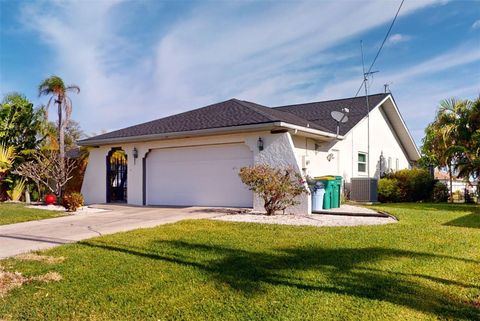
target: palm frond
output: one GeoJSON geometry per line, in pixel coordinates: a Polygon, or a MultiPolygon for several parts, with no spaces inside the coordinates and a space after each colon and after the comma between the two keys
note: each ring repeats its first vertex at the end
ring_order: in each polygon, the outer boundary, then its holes
{"type": "Polygon", "coordinates": [[[66,93],[67,92],[74,92],[78,94],[80,93],[80,87],[76,85],[70,85],[65,88],[66,93]]]}
{"type": "Polygon", "coordinates": [[[12,165],[16,155],[15,150],[13,146],[0,145],[0,173],[4,173],[8,170],[9,170],[12,165]]]}
{"type": "Polygon", "coordinates": [[[15,202],[19,201],[25,189],[26,185],[25,183],[26,183],[24,179],[20,179],[22,180],[16,181],[14,186],[11,190],[7,191],[7,195],[11,198],[11,200],[15,202]]]}

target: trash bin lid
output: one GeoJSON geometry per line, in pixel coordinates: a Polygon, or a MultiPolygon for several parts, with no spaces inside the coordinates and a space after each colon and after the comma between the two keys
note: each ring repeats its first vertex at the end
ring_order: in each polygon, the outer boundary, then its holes
{"type": "Polygon", "coordinates": [[[323,176],[315,177],[316,180],[334,180],[336,179],[335,176],[327,175],[329,176],[323,176]]]}

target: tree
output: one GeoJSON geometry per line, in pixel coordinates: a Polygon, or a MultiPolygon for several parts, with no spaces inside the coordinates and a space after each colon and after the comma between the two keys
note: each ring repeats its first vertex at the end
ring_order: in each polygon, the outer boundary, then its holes
{"type": "MultiPolygon", "coordinates": [[[[70,150],[78,148],[77,141],[83,138],[84,134],[80,127],[79,123],[72,119],[70,119],[64,130],[64,139],[65,151],[66,153],[70,150]]],[[[53,122],[49,122],[45,124],[44,132],[45,138],[40,148],[40,149],[45,150],[59,150],[59,144],[58,140],[57,131],[58,125],[53,122]]]]}
{"type": "Polygon", "coordinates": [[[32,180],[36,185],[40,196],[41,192],[41,186],[45,187],[51,192],[59,196],[61,195],[63,189],[72,177],[72,173],[76,166],[74,161],[69,159],[61,159],[56,151],[43,151],[41,152],[36,152],[33,156],[33,160],[20,165],[13,173],[32,180]]]}
{"type": "Polygon", "coordinates": [[[480,171],[480,103],[478,98],[474,103],[467,100],[460,100],[452,98],[441,102],[434,121],[426,127],[422,150],[422,162],[441,167],[447,167],[450,178],[450,199],[452,202],[452,186],[453,170],[457,171],[459,177],[463,177],[468,179],[472,176],[478,178],[480,171]]]}
{"type": "Polygon", "coordinates": [[[59,155],[61,170],[61,174],[65,176],[64,166],[65,154],[65,129],[71,117],[72,109],[72,100],[66,95],[70,92],[74,92],[78,94],[80,92],[80,88],[75,85],[65,85],[64,81],[59,76],[51,76],[42,82],[39,87],[39,96],[46,95],[44,96],[50,96],[46,109],[47,111],[53,99],[56,105],[57,103],[58,123],[58,129],[59,155]]]}
{"type": "Polygon", "coordinates": [[[449,149],[458,155],[458,160],[455,166],[459,177],[472,178],[480,178],[480,97],[475,100],[475,101],[467,103],[464,109],[462,109],[460,117],[458,117],[457,126],[456,144],[449,149]]]}
{"type": "Polygon", "coordinates": [[[40,134],[44,119],[45,112],[42,108],[34,109],[33,104],[22,95],[17,93],[12,93],[5,96],[0,105],[0,143],[8,146],[12,146],[20,153],[30,150],[35,149],[38,143],[43,138],[40,134]]]}
{"type": "Polygon", "coordinates": [[[303,178],[291,168],[273,168],[268,165],[257,165],[250,167],[244,167],[240,169],[239,175],[243,183],[247,185],[253,192],[263,199],[264,203],[264,207],[268,215],[272,215],[279,210],[283,211],[289,206],[293,206],[299,203],[295,198],[304,193],[308,193],[303,178]]]}

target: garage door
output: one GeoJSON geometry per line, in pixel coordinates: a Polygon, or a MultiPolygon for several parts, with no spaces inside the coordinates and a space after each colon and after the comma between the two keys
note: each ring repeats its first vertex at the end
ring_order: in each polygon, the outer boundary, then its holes
{"type": "Polygon", "coordinates": [[[253,165],[253,154],[245,144],[226,144],[195,147],[187,147],[152,150],[147,157],[146,180],[147,205],[182,205],[215,206],[252,207],[253,201],[253,195],[240,180],[238,173],[241,167],[253,165]]]}

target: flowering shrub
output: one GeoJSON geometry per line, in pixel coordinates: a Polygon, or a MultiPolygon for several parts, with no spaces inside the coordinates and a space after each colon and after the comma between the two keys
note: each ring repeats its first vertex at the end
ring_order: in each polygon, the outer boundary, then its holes
{"type": "Polygon", "coordinates": [[[241,168],[239,175],[243,183],[247,185],[253,192],[263,199],[265,208],[267,215],[272,215],[279,210],[283,211],[289,206],[293,206],[300,203],[294,199],[300,195],[308,192],[305,186],[305,182],[302,177],[291,168],[274,168],[268,165],[256,165],[251,167],[245,167],[241,168]]]}
{"type": "Polygon", "coordinates": [[[84,205],[84,200],[83,195],[77,192],[73,192],[75,193],[66,194],[63,198],[63,204],[67,211],[71,212],[75,212],[78,208],[84,205]]]}

